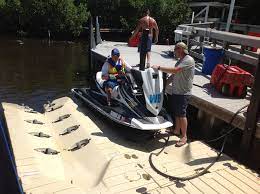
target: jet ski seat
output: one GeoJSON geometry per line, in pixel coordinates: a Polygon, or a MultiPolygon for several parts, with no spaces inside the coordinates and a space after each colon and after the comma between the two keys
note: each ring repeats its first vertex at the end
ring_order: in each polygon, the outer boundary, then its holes
{"type": "Polygon", "coordinates": [[[96,73],[96,80],[98,84],[99,84],[102,89],[103,87],[104,80],[102,78],[102,72],[100,71],[96,73]]]}
{"type": "MultiPolygon", "coordinates": [[[[100,71],[96,73],[96,80],[100,87],[104,90],[103,85],[105,81],[105,80],[102,79],[102,72],[100,71]]],[[[120,86],[115,86],[117,87],[114,87],[111,94],[112,98],[116,98],[118,95],[118,87],[120,86]]]]}

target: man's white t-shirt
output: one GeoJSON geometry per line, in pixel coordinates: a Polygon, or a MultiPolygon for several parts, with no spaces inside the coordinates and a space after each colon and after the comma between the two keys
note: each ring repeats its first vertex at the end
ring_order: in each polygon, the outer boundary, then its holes
{"type": "Polygon", "coordinates": [[[187,55],[181,60],[177,61],[177,64],[176,62],[175,67],[181,67],[182,69],[181,71],[168,77],[166,89],[166,93],[170,94],[185,95],[191,95],[192,85],[193,87],[193,81],[195,70],[195,62],[193,58],[191,56],[187,55]]]}

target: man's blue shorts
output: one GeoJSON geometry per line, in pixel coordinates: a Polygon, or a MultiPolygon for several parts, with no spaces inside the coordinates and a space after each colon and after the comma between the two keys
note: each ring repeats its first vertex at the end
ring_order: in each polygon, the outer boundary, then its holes
{"type": "Polygon", "coordinates": [[[118,82],[115,80],[108,80],[104,82],[103,85],[104,88],[112,88],[112,89],[116,86],[118,86],[118,82]]]}
{"type": "MultiPolygon", "coordinates": [[[[148,36],[147,44],[147,48],[146,52],[150,52],[151,51],[152,41],[152,37],[150,36],[148,36]]],[[[144,37],[141,37],[138,47],[138,52],[140,52],[141,48],[142,38],[144,37]]]]}
{"type": "Polygon", "coordinates": [[[186,117],[186,112],[188,105],[190,97],[190,95],[182,95],[172,94],[171,97],[171,103],[173,115],[176,117],[186,117]]]}

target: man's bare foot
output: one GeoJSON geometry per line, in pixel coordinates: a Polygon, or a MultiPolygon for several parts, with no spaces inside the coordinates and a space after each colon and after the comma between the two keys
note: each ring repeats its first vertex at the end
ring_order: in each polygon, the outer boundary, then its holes
{"type": "Polygon", "coordinates": [[[180,131],[175,130],[175,129],[170,128],[165,131],[168,133],[176,136],[180,136],[180,131]]]}
{"type": "Polygon", "coordinates": [[[187,137],[183,137],[176,143],[176,147],[180,147],[186,144],[187,142],[187,137]]]}

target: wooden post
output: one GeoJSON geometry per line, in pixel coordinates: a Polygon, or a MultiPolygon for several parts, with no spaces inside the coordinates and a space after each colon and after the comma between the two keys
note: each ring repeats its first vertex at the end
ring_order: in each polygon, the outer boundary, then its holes
{"type": "Polygon", "coordinates": [[[92,17],[90,17],[89,29],[90,37],[89,35],[90,41],[90,49],[96,48],[96,46],[94,34],[93,26],[92,17]]]}
{"type": "Polygon", "coordinates": [[[242,155],[244,160],[246,155],[248,155],[254,139],[255,139],[256,128],[256,124],[258,120],[259,109],[260,103],[260,92],[259,88],[260,82],[260,56],[259,54],[257,70],[256,71],[254,84],[252,90],[252,94],[249,107],[248,107],[246,119],[245,127],[242,138],[241,147],[242,155]]]}
{"type": "Polygon", "coordinates": [[[90,17],[89,22],[89,48],[88,50],[89,54],[88,52],[89,56],[89,72],[90,76],[93,70],[93,60],[92,53],[92,49],[96,47],[96,45],[95,41],[93,28],[92,17],[90,17]]]}
{"type": "Polygon", "coordinates": [[[96,20],[95,31],[95,36],[96,44],[99,45],[97,44],[102,43],[102,41],[100,31],[100,27],[98,19],[98,16],[96,16],[96,20]]]}
{"type": "Polygon", "coordinates": [[[141,40],[140,55],[140,70],[144,70],[145,68],[146,57],[147,51],[147,43],[148,39],[149,29],[145,29],[142,34],[141,40]]]}

